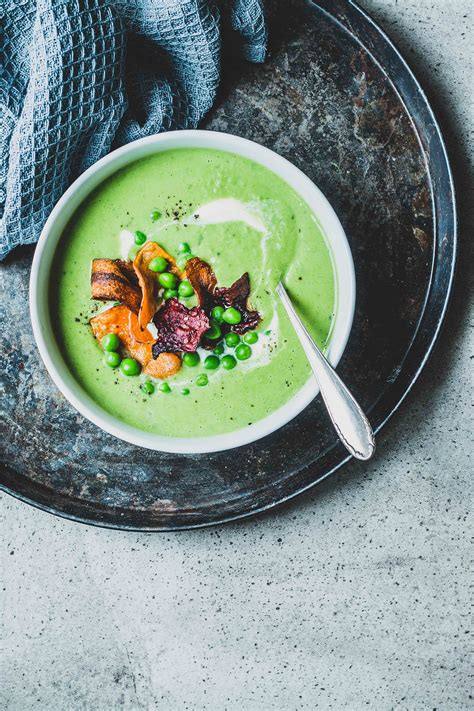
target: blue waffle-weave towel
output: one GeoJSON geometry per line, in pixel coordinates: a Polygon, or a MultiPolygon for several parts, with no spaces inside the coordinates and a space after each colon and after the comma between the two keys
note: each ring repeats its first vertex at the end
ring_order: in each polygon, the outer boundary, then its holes
{"type": "Polygon", "coordinates": [[[111,149],[143,136],[166,130],[195,127],[212,105],[219,82],[221,47],[227,36],[237,37],[244,58],[260,63],[264,59],[267,35],[262,0],[76,0],[4,0],[0,9],[0,189],[0,260],[15,246],[36,241],[49,214],[62,193],[77,176],[111,149]]]}

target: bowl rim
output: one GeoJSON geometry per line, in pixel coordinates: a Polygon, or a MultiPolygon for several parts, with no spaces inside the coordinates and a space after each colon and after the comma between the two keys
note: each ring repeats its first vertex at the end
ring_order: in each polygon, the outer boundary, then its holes
{"type": "Polygon", "coordinates": [[[163,151],[180,148],[208,148],[237,154],[261,164],[286,181],[311,208],[322,230],[332,259],[336,288],[336,309],[327,356],[333,367],[337,366],[348,341],[354,317],[356,293],[355,271],[350,248],[345,232],[332,206],[318,187],[295,165],[272,150],[253,141],[227,133],[207,130],[191,129],[155,134],[132,142],[109,153],[89,168],[75,180],[58,201],[45,224],[36,247],[30,276],[29,303],[33,332],[40,355],[50,376],[57,387],[78,412],[106,432],[129,443],[157,451],[179,454],[201,454],[222,451],[249,444],[272,433],[292,420],[315,398],[319,391],[315,378],[311,376],[302,388],[281,407],[249,426],[218,435],[195,437],[170,437],[144,431],[120,421],[105,410],[86,393],[68,368],[54,336],[49,309],[49,276],[56,248],[67,222],[89,193],[115,172],[138,159],[163,151]]]}

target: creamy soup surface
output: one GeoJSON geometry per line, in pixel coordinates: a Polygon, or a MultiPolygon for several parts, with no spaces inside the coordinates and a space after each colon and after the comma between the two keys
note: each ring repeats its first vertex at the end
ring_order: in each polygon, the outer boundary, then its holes
{"type": "MultiPolygon", "coordinates": [[[[262,419],[287,402],[307,382],[310,372],[306,358],[273,289],[281,278],[311,335],[324,350],[331,334],[335,308],[335,279],[330,252],[313,210],[279,177],[259,164],[231,153],[206,149],[180,149],[161,152],[135,162],[111,176],[84,201],[65,230],[56,257],[54,286],[49,297],[58,341],[68,366],[81,386],[100,406],[120,420],[144,431],[176,437],[209,436],[237,430],[262,419]],[[88,320],[112,304],[91,300],[91,262],[98,258],[134,258],[140,247],[134,243],[137,229],[172,255],[179,257],[179,245],[186,241],[192,253],[211,264],[220,286],[229,286],[245,272],[250,273],[250,305],[260,313],[262,320],[250,338],[251,355],[227,371],[221,364],[223,356],[235,354],[235,348],[218,339],[216,343],[219,365],[214,369],[205,368],[204,361],[211,351],[199,348],[200,364],[189,367],[184,364],[178,373],[165,381],[169,387],[160,390],[162,382],[142,374],[130,377],[104,363],[104,352],[92,333],[88,320]]],[[[191,308],[196,304],[195,295],[182,301],[191,308]]]]}

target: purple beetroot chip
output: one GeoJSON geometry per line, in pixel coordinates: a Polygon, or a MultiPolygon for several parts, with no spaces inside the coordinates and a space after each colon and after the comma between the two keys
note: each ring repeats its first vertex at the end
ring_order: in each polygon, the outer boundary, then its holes
{"type": "Polygon", "coordinates": [[[175,298],[167,299],[156,314],[153,320],[158,332],[157,339],[152,348],[152,356],[156,359],[161,352],[194,352],[199,345],[202,336],[210,327],[209,319],[202,308],[198,306],[190,309],[183,305],[175,298]]]}

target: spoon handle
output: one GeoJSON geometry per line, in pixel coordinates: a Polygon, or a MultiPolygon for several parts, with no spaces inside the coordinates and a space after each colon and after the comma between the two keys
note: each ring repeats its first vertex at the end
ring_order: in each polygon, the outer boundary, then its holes
{"type": "Polygon", "coordinates": [[[326,407],[332,422],[340,439],[349,452],[357,459],[366,460],[373,455],[375,448],[375,441],[371,426],[361,408],[313,340],[307,331],[293,306],[283,285],[279,283],[276,289],[296,333],[304,350],[317,381],[326,407]]]}

